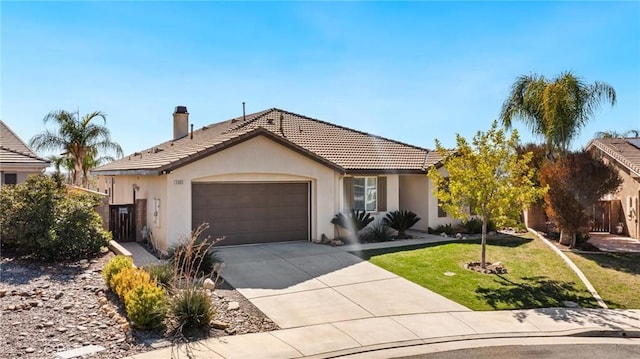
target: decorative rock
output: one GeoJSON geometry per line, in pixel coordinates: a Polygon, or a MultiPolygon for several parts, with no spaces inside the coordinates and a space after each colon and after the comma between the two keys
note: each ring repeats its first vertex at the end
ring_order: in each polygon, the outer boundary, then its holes
{"type": "Polygon", "coordinates": [[[6,295],[7,291],[6,289],[0,289],[0,298],[4,297],[6,295]]]}
{"type": "Polygon", "coordinates": [[[441,235],[439,236],[446,237],[447,237],[447,234],[443,232],[439,234],[441,235]]]}
{"type": "Polygon", "coordinates": [[[42,325],[45,327],[51,327],[55,324],[53,322],[49,321],[47,322],[46,322],[42,325]]]}
{"type": "Polygon", "coordinates": [[[203,287],[205,290],[214,290],[216,286],[214,281],[209,278],[207,278],[204,280],[203,287]]]}
{"type": "Polygon", "coordinates": [[[29,347],[25,349],[25,352],[28,353],[34,353],[35,351],[35,349],[31,347],[29,347]]]}
{"type": "Polygon", "coordinates": [[[209,325],[213,328],[223,330],[227,329],[229,326],[229,324],[221,321],[216,320],[212,320],[209,325]]]}
{"type": "Polygon", "coordinates": [[[59,291],[55,294],[54,298],[56,299],[60,299],[64,294],[63,292],[59,291]]]}
{"type": "Polygon", "coordinates": [[[67,331],[67,328],[65,327],[59,327],[55,329],[58,330],[56,331],[63,333],[67,331]]]}
{"type": "Polygon", "coordinates": [[[235,302],[229,302],[228,305],[227,310],[231,310],[230,311],[234,310],[238,310],[240,308],[240,304],[239,303],[234,301],[235,302]]]}
{"type": "Polygon", "coordinates": [[[65,304],[63,307],[64,310],[71,309],[73,306],[73,304],[72,304],[68,303],[70,304],[65,304]]]}
{"type": "Polygon", "coordinates": [[[126,343],[122,343],[119,345],[120,349],[126,351],[130,349],[130,345],[129,344],[125,342],[126,343]]]}
{"type": "Polygon", "coordinates": [[[461,240],[463,237],[461,233],[456,233],[455,238],[459,240],[461,240]]]}

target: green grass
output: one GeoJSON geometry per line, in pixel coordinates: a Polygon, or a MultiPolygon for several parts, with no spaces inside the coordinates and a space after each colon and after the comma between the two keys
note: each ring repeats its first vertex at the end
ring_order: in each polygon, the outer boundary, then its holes
{"type": "Polygon", "coordinates": [[[502,262],[508,270],[508,275],[482,274],[463,268],[464,264],[470,261],[479,261],[481,249],[479,240],[459,241],[432,244],[419,248],[389,249],[364,252],[359,255],[377,265],[474,310],[517,309],[563,306],[562,302],[568,300],[576,302],[584,307],[595,308],[597,303],[574,273],[543,243],[529,234],[522,237],[505,235],[488,241],[487,250],[487,262],[502,262]],[[455,276],[446,276],[444,272],[454,272],[455,276]]]}
{"type": "Polygon", "coordinates": [[[640,308],[640,253],[627,253],[623,254],[605,253],[589,254],[567,253],[569,257],[583,272],[609,307],[623,309],[640,308]]]}

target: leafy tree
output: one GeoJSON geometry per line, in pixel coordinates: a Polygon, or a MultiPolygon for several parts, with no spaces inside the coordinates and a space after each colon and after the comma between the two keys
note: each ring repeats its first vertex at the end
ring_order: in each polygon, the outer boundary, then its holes
{"type": "Polygon", "coordinates": [[[527,153],[519,156],[516,150],[519,142],[517,131],[513,131],[510,138],[506,138],[503,130],[497,128],[497,122],[494,121],[490,130],[486,133],[479,131],[470,143],[458,133],[456,150],[454,154],[441,146],[440,142],[436,140],[437,151],[443,157],[442,164],[448,175],[448,180],[433,166],[427,175],[434,183],[434,194],[440,200],[442,208],[455,218],[464,219],[469,217],[469,212],[477,213],[482,220],[482,234],[481,267],[486,269],[486,249],[487,225],[491,219],[498,225],[512,224],[520,215],[524,207],[528,205],[544,194],[544,190],[533,185],[534,171],[528,166],[533,154],[527,153]]]}
{"type": "Polygon", "coordinates": [[[569,153],[557,161],[546,163],[541,170],[540,175],[541,182],[550,188],[545,196],[546,210],[548,217],[563,231],[561,238],[570,238],[569,247],[574,248],[576,244],[576,236],[580,231],[581,227],[587,226],[590,218],[588,211],[591,205],[605,195],[616,191],[622,182],[618,172],[612,167],[585,151],[569,153]]]}
{"type": "Polygon", "coordinates": [[[632,129],[622,133],[615,131],[602,131],[596,132],[595,137],[598,138],[619,138],[636,137],[640,137],[640,130],[636,129],[632,129]]]}
{"type": "Polygon", "coordinates": [[[571,142],[578,134],[581,128],[593,117],[596,110],[604,100],[613,106],[616,101],[616,93],[613,87],[605,83],[596,81],[592,84],[588,84],[571,72],[564,72],[550,80],[542,76],[534,74],[518,77],[512,86],[508,98],[504,101],[500,116],[503,125],[507,128],[511,128],[513,119],[520,119],[530,128],[533,133],[544,137],[549,154],[556,152],[564,153],[568,151],[571,142]]]}
{"type": "Polygon", "coordinates": [[[88,184],[88,169],[97,163],[98,155],[101,151],[114,152],[117,156],[121,157],[123,153],[121,146],[111,140],[110,131],[104,125],[96,124],[91,121],[101,118],[106,125],[106,115],[99,111],[88,114],[81,118],[70,112],[63,110],[50,112],[43,120],[44,124],[52,120],[60,127],[55,131],[47,130],[34,136],[30,141],[30,146],[37,150],[56,150],[63,151],[62,156],[69,159],[72,165],[71,170],[72,182],[77,185],[81,184],[86,188],[88,184]],[[83,174],[80,184],[79,174],[83,174]]]}

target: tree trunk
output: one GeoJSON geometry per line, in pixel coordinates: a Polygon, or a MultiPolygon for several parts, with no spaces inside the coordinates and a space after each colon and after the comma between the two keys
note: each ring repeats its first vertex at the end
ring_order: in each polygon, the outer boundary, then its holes
{"type": "Polygon", "coordinates": [[[486,251],[487,231],[487,223],[488,221],[485,215],[483,217],[482,233],[481,240],[481,267],[483,270],[486,269],[486,251]]]}
{"type": "Polygon", "coordinates": [[[566,246],[570,246],[572,242],[571,241],[571,232],[564,229],[561,229],[559,243],[566,246]]]}

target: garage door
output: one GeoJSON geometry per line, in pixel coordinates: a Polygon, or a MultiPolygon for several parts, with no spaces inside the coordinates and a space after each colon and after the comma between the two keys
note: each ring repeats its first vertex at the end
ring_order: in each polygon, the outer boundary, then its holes
{"type": "Polygon", "coordinates": [[[216,238],[225,235],[225,240],[218,245],[230,245],[305,240],[309,239],[309,182],[296,182],[293,183],[192,183],[192,227],[196,228],[204,222],[209,223],[210,228],[206,234],[216,238]]]}

